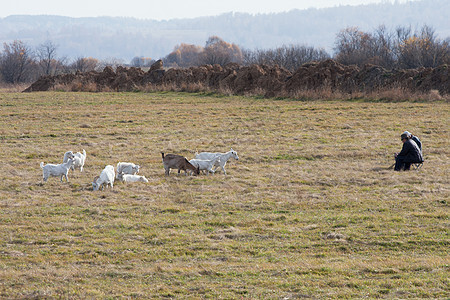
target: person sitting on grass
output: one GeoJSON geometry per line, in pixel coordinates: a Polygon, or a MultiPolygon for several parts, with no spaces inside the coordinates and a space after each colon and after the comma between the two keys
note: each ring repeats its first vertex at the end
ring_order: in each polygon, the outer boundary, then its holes
{"type": "Polygon", "coordinates": [[[422,163],[423,161],[422,151],[419,148],[415,141],[406,133],[401,134],[401,139],[403,143],[402,149],[400,153],[396,153],[395,156],[396,161],[394,170],[397,171],[406,170],[410,170],[411,163],[422,163]]]}

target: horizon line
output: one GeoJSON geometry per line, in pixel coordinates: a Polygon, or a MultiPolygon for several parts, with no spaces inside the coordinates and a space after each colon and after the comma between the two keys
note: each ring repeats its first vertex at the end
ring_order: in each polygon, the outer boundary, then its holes
{"type": "Polygon", "coordinates": [[[255,13],[235,11],[229,11],[214,15],[207,15],[192,17],[174,18],[164,19],[146,18],[142,18],[134,16],[115,16],[109,15],[87,16],[73,16],[53,14],[45,14],[40,13],[36,14],[13,14],[2,17],[0,15],[0,19],[5,19],[13,17],[57,17],[75,19],[84,19],[107,18],[117,18],[132,19],[142,21],[155,21],[160,22],[178,20],[189,20],[201,18],[211,18],[229,14],[233,15],[238,14],[254,16],[259,16],[289,13],[295,11],[322,10],[332,9],[346,7],[362,7],[366,6],[395,5],[401,5],[405,4],[409,2],[415,2],[426,1],[424,0],[406,0],[402,1],[394,0],[387,0],[390,2],[385,2],[362,4],[355,5],[345,4],[346,5],[341,4],[333,6],[321,7],[311,7],[302,9],[298,8],[293,8],[288,10],[276,12],[265,12],[255,13]]]}

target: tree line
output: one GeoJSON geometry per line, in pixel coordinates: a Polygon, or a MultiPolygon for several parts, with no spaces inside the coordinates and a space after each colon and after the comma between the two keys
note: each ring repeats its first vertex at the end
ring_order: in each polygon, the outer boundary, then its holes
{"type": "MultiPolygon", "coordinates": [[[[188,44],[180,44],[175,46],[174,50],[162,59],[166,67],[185,68],[207,64],[224,66],[230,63],[234,63],[242,65],[261,64],[272,66],[277,65],[293,72],[304,63],[332,58],[345,65],[355,65],[376,64],[388,69],[403,68],[435,67],[450,63],[450,38],[440,39],[430,26],[424,25],[421,29],[414,30],[410,27],[398,27],[393,31],[387,30],[385,26],[380,26],[372,32],[365,32],[355,27],[349,27],[340,31],[335,38],[333,56],[323,49],[302,45],[285,45],[271,49],[241,49],[238,45],[227,42],[217,36],[210,36],[204,46],[188,44]]],[[[34,81],[40,76],[101,70],[107,66],[116,67],[120,65],[145,68],[156,62],[150,57],[134,57],[127,65],[123,60],[112,58],[100,61],[90,57],[78,57],[71,61],[57,56],[58,46],[49,40],[34,49],[22,41],[17,40],[10,43],[4,43],[3,49],[0,53],[0,81],[14,84],[34,81]]]]}
{"type": "Polygon", "coordinates": [[[67,73],[86,72],[95,70],[108,65],[113,65],[117,66],[124,63],[120,60],[112,59],[112,60],[100,62],[97,59],[89,57],[81,57],[74,59],[71,63],[66,57],[57,57],[57,45],[49,41],[39,45],[34,49],[22,41],[16,40],[10,43],[4,43],[2,52],[0,52],[0,81],[12,84],[23,83],[35,81],[39,77],[45,75],[55,75],[67,73]]]}
{"type": "Polygon", "coordinates": [[[435,34],[435,30],[429,26],[425,25],[418,30],[414,30],[410,27],[397,27],[395,31],[391,32],[387,30],[385,26],[379,26],[375,31],[370,33],[364,32],[355,27],[349,27],[339,32],[336,37],[335,46],[335,59],[340,62],[347,65],[353,64],[360,66],[368,63],[382,66],[388,69],[395,68],[406,69],[424,67],[437,67],[437,66],[450,63],[450,37],[442,40],[435,34]]]}

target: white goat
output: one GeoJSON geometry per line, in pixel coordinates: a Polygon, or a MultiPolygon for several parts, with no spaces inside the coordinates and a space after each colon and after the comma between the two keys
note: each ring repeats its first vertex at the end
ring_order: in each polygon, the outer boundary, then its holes
{"type": "Polygon", "coordinates": [[[92,184],[93,185],[93,189],[94,191],[98,190],[101,186],[103,191],[104,187],[105,186],[110,185],[112,190],[113,189],[114,179],[115,178],[114,167],[110,165],[107,165],[102,171],[100,175],[100,176],[95,177],[92,184]]]}
{"type": "Polygon", "coordinates": [[[80,173],[81,171],[82,173],[86,158],[86,152],[83,148],[83,153],[78,152],[74,154],[72,151],[68,151],[64,154],[64,158],[63,162],[66,162],[70,156],[74,157],[75,163],[74,161],[74,165],[70,168],[73,170],[75,170],[75,168],[80,168],[80,173]]]}
{"type": "Polygon", "coordinates": [[[131,182],[143,182],[148,183],[148,179],[144,176],[136,175],[126,174],[122,174],[122,181],[126,183],[131,182]]]}
{"type": "Polygon", "coordinates": [[[119,162],[117,165],[117,172],[116,179],[121,179],[122,175],[125,174],[135,175],[136,174],[139,172],[140,166],[133,163],[123,162],[119,162]]]}
{"type": "Polygon", "coordinates": [[[43,179],[45,183],[50,176],[51,176],[55,177],[60,176],[61,183],[63,180],[63,175],[65,178],[67,183],[68,181],[68,172],[70,168],[74,164],[74,160],[73,158],[69,158],[66,163],[58,164],[48,164],[44,165],[44,161],[40,163],[40,166],[43,170],[43,179]]]}
{"type": "Polygon", "coordinates": [[[214,165],[215,167],[214,171],[216,171],[218,167],[222,167],[221,168],[225,175],[226,175],[225,166],[228,160],[232,157],[237,160],[239,159],[239,158],[236,151],[234,151],[231,147],[231,150],[225,153],[216,152],[216,153],[207,152],[203,152],[198,154],[197,153],[195,157],[196,159],[209,160],[216,158],[214,157],[219,157],[219,158],[215,163],[214,165]]]}
{"type": "Polygon", "coordinates": [[[212,159],[208,160],[202,159],[192,159],[189,161],[193,166],[202,170],[206,171],[206,174],[209,175],[209,173],[212,173],[216,172],[212,169],[216,162],[216,161],[220,160],[220,156],[217,156],[212,159]]]}
{"type": "Polygon", "coordinates": [[[69,158],[74,158],[75,156],[73,152],[72,151],[68,151],[64,154],[63,163],[66,163],[67,162],[69,158]]]}
{"type": "Polygon", "coordinates": [[[74,154],[75,156],[75,162],[73,168],[72,166],[72,170],[79,167],[80,168],[80,172],[83,172],[83,168],[85,163],[86,157],[86,152],[83,148],[83,153],[78,152],[74,154]]]}

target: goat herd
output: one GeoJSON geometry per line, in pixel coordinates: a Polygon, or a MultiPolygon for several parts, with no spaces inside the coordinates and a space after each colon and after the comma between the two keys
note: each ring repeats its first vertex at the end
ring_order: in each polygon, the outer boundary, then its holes
{"type": "MultiPolygon", "coordinates": [[[[178,169],[178,174],[183,170],[186,175],[191,174],[199,175],[201,171],[206,172],[206,174],[213,173],[220,167],[226,176],[225,165],[230,158],[239,159],[237,152],[232,149],[225,153],[215,152],[217,153],[207,152],[197,153],[194,159],[188,161],[185,157],[178,155],[161,153],[166,176],[168,176],[171,169],[178,169]]],[[[104,188],[109,185],[113,188],[115,178],[124,182],[148,182],[145,176],[135,175],[139,172],[140,166],[133,163],[123,162],[118,162],[116,170],[116,174],[113,165],[107,165],[100,174],[100,176],[96,176],[92,182],[93,190],[99,190],[100,187],[104,188]]],[[[68,182],[68,173],[70,169],[80,168],[80,172],[82,172],[86,159],[86,152],[83,148],[83,153],[69,151],[65,153],[62,164],[48,164],[40,163],[40,166],[43,170],[43,179],[45,183],[49,177],[60,177],[61,183],[64,177],[68,182]]]]}

